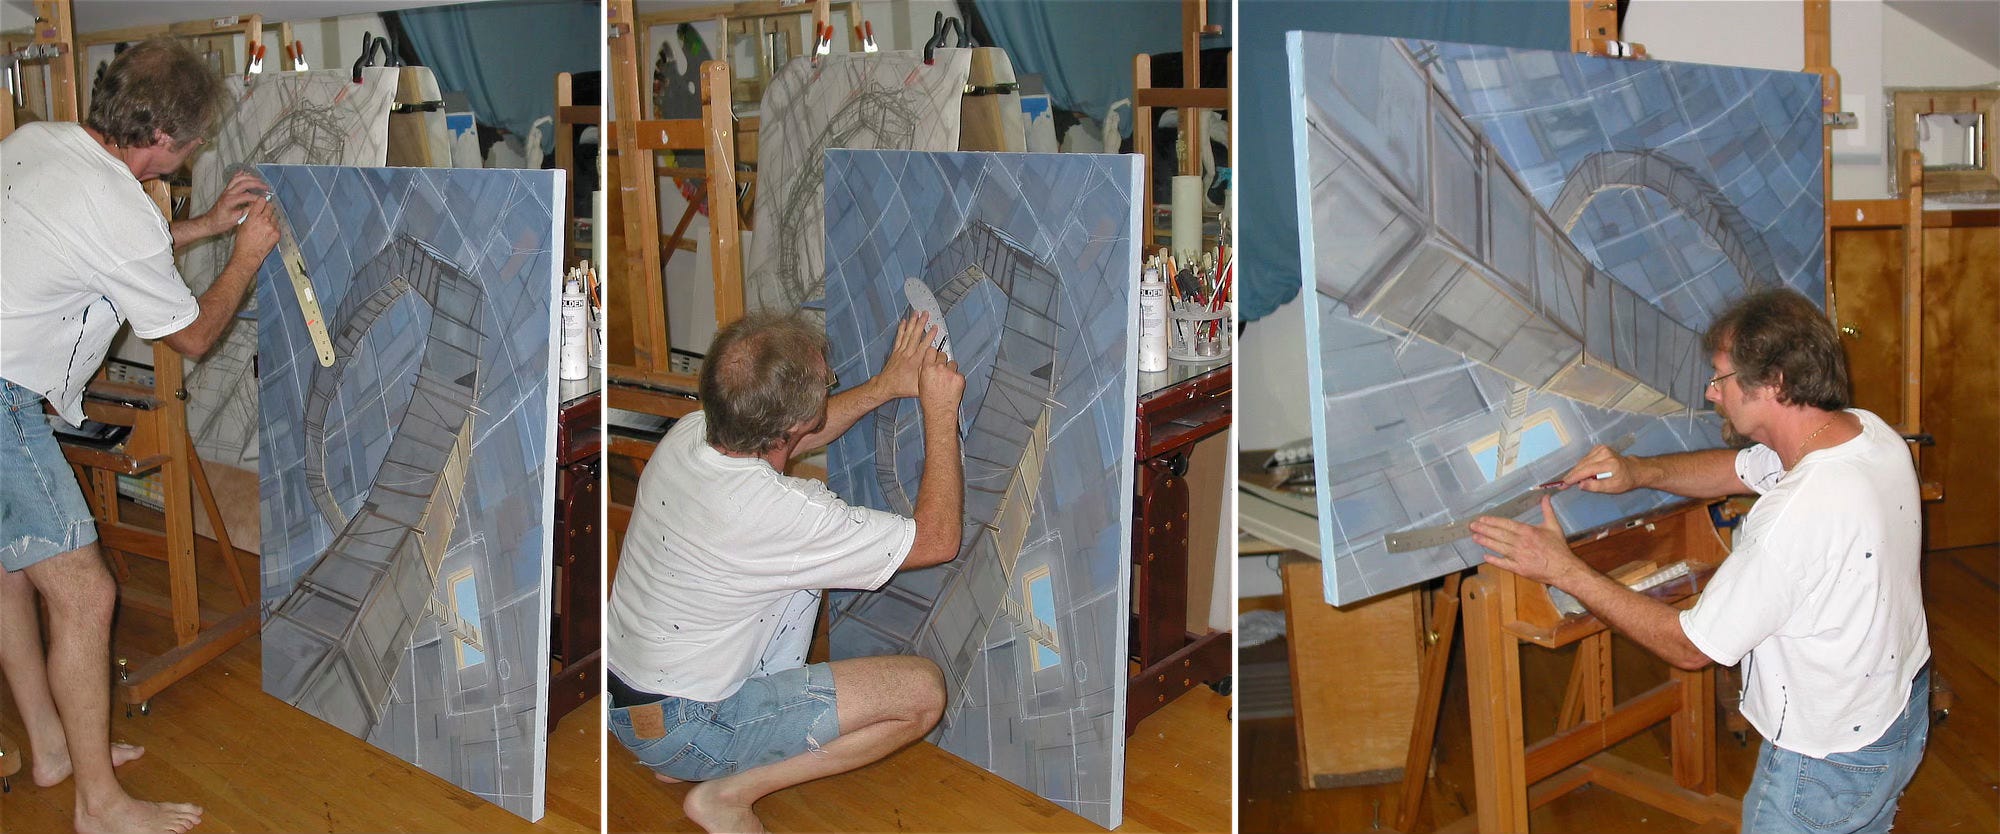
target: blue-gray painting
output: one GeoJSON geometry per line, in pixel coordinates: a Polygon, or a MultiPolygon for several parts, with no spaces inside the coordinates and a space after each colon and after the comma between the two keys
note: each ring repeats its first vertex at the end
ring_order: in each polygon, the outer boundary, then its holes
{"type": "MultiPolygon", "coordinates": [[[[918,654],[937,662],[946,674],[950,702],[933,742],[1110,829],[1121,823],[1130,537],[1136,392],[1136,307],[1139,158],[1131,156],[828,150],[826,156],[828,361],[841,380],[859,382],[879,370],[913,297],[929,296],[945,314],[951,348],[967,382],[960,414],[966,479],[964,544],[952,563],[899,574],[879,592],[835,594],[829,634],[833,657],[918,654]]],[[[834,443],[829,452],[829,485],[849,502],[910,514],[923,464],[922,424],[913,400],[879,409],[834,443]]]]}
{"type": "MultiPolygon", "coordinates": [[[[1825,296],[1819,81],[1813,75],[1366,36],[1293,32],[1288,43],[1307,308],[1307,350],[1326,599],[1341,605],[1480,564],[1482,552],[1456,525],[1489,511],[1538,518],[1531,489],[1564,473],[1596,443],[1649,455],[1720,446],[1719,422],[1702,397],[1711,369],[1699,335],[1727,302],[1753,287],[1791,286],[1818,302],[1825,296]]],[[[1554,500],[1565,530],[1578,531],[1626,519],[1672,499],[1652,490],[1607,497],[1570,489],[1554,500]]]]}
{"type": "Polygon", "coordinates": [[[258,279],[264,690],[530,821],[543,815],[554,474],[556,261],[561,183],[558,172],[259,165],[293,231],[310,294],[298,290],[284,245],[264,263],[258,279]],[[322,323],[332,354],[327,365],[313,330],[322,323]],[[325,317],[309,321],[310,297],[325,317]]]}

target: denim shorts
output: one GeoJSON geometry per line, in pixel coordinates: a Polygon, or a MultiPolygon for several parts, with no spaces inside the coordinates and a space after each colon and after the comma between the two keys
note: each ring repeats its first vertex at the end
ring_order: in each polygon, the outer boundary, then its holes
{"type": "Polygon", "coordinates": [[[748,680],[735,694],[719,702],[703,702],[674,697],[634,707],[609,709],[608,724],[613,735],[637,756],[640,762],[657,772],[684,781],[703,781],[721,778],[817,749],[840,735],[831,665],[819,663],[748,680]],[[644,712],[658,709],[664,734],[656,738],[640,739],[633,726],[652,723],[644,712]]]}
{"type": "Polygon", "coordinates": [[[1915,677],[1903,712],[1875,742],[1856,751],[1814,758],[1763,743],[1755,774],[1744,799],[1741,833],[1764,834],[1771,832],[1804,832],[1812,834],[1831,832],[1865,832],[1873,834],[1890,831],[1899,798],[1921,760],[1929,729],[1930,668],[1927,664],[1915,677]]]}
{"type": "Polygon", "coordinates": [[[97,540],[96,526],[76,478],[57,441],[43,409],[43,396],[0,378],[0,417],[6,424],[0,431],[0,566],[9,572],[21,570],[46,559],[81,547],[97,540]]]}

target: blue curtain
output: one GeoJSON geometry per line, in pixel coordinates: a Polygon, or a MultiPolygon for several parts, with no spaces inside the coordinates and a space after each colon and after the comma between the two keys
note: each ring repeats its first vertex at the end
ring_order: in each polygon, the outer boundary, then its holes
{"type": "MultiPolygon", "coordinates": [[[[507,129],[524,140],[535,119],[553,115],[555,75],[560,72],[586,72],[600,69],[602,10],[597,0],[500,0],[401,11],[400,20],[418,56],[432,69],[441,90],[466,92],[480,123],[507,129]]],[[[531,163],[553,148],[554,129],[545,129],[542,148],[530,150],[531,163]]]]}
{"type": "MultiPolygon", "coordinates": [[[[1016,75],[1041,74],[1056,106],[1081,111],[1099,120],[1112,102],[1131,96],[1135,54],[1180,51],[1180,9],[1178,0],[975,0],[975,6],[997,45],[1006,50],[1016,75]]],[[[1209,2],[1210,21],[1224,26],[1224,36],[1203,38],[1203,47],[1228,46],[1229,2],[1209,2]]],[[[1129,136],[1131,119],[1126,115],[1121,130],[1129,136]]]]}
{"type": "Polygon", "coordinates": [[[1261,318],[1297,295],[1302,283],[1284,32],[1292,30],[1339,32],[1556,50],[1568,50],[1568,4],[1557,0],[1240,0],[1238,68],[1240,117],[1236,143],[1239,236],[1240,314],[1246,323],[1261,318]]]}

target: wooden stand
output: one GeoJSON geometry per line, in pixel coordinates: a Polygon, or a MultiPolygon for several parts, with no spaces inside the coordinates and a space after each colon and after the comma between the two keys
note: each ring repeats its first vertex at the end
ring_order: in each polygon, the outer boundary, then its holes
{"type": "MultiPolygon", "coordinates": [[[[1544,586],[1488,565],[1461,587],[1473,738],[1476,814],[1439,830],[1476,830],[1490,834],[1528,831],[1528,811],[1586,784],[1596,784],[1700,824],[1730,824],[1740,816],[1740,801],[1716,792],[1714,667],[1692,672],[1672,670],[1668,681],[1622,703],[1614,703],[1610,628],[1593,616],[1558,614],[1544,586]],[[1576,659],[1553,736],[1528,744],[1524,738],[1519,651],[1523,643],[1551,649],[1578,643],[1576,659]],[[1662,721],[1671,723],[1671,778],[1610,755],[1609,748],[1662,721]]],[[[1686,502],[1642,518],[1573,537],[1572,548],[1590,566],[1606,573],[1639,561],[1661,566],[1687,559],[1694,574],[1649,591],[1648,595],[1681,608],[1688,607],[1727,552],[1703,502],[1686,502]]],[[[1441,698],[1442,659],[1434,655],[1426,660],[1424,694],[1441,698]]],[[[1407,785],[1401,819],[1413,822],[1421,786],[1412,792],[1407,785]]],[[[1408,778],[1421,779],[1424,773],[1415,738],[1408,778]]],[[[1432,651],[1448,650],[1449,641],[1441,641],[1432,651]]]]}
{"type": "MultiPolygon", "coordinates": [[[[259,625],[258,608],[187,429],[181,355],[163,345],[155,343],[155,385],[151,390],[96,379],[85,392],[85,416],[102,423],[131,427],[126,441],[110,449],[65,442],[62,448],[87,489],[101,545],[119,568],[119,598],[124,606],[171,619],[177,645],[166,653],[134,663],[127,657],[118,658],[118,696],[124,703],[146,709],[150,697],[257,632],[259,625]],[[223,614],[203,613],[199,602],[193,526],[196,497],[207,516],[240,607],[223,614]],[[122,522],[118,506],[117,476],[143,474],[159,472],[164,506],[164,532],[122,522]],[[120,554],[132,554],[166,562],[169,592],[165,597],[133,586],[120,554]]],[[[147,186],[158,200],[164,200],[164,185],[155,181],[147,186]]]]}
{"type": "Polygon", "coordinates": [[[1187,628],[1189,494],[1185,475],[1187,458],[1196,443],[1229,427],[1232,367],[1224,366],[1139,398],[1133,531],[1134,604],[1130,632],[1130,654],[1138,669],[1129,680],[1125,730],[1129,736],[1140,721],[1197,684],[1221,685],[1231,672],[1233,643],[1228,632],[1193,633],[1187,628]]]}
{"type": "Polygon", "coordinates": [[[602,396],[594,390],[580,396],[566,398],[560,409],[557,433],[557,508],[554,535],[554,588],[559,604],[553,608],[550,647],[554,669],[551,673],[546,726],[551,734],[562,717],[601,692],[601,604],[604,591],[601,569],[603,538],[599,524],[601,507],[602,396]]]}
{"type": "Polygon", "coordinates": [[[1159,240],[1153,198],[1153,108],[1158,107],[1178,109],[1179,139],[1177,143],[1178,174],[1197,176],[1201,174],[1202,133],[1200,110],[1229,110],[1234,81],[1234,59],[1230,60],[1228,85],[1221,88],[1203,88],[1200,83],[1200,37],[1204,34],[1219,34],[1220,27],[1208,23],[1206,0],[1182,0],[1182,86],[1178,88],[1159,88],[1152,85],[1151,55],[1141,53],[1134,57],[1133,128],[1133,152],[1144,159],[1141,200],[1144,250],[1159,240]]]}

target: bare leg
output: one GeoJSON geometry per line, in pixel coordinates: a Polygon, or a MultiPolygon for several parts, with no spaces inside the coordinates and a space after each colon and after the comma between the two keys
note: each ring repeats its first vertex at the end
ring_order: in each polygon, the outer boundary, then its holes
{"type": "Polygon", "coordinates": [[[200,822],[201,809],[194,805],[139,801],[126,793],[115,777],[108,743],[110,716],[109,667],[109,633],[117,589],[94,542],[31,566],[24,571],[48,604],[50,616],[47,680],[67,740],[76,782],[75,828],[81,834],[107,834],[111,832],[186,832],[200,822]]]}
{"type": "Polygon", "coordinates": [[[750,806],[771,792],[869,764],[922,737],[939,721],[945,704],[945,688],[941,673],[930,660],[911,656],[888,656],[832,662],[841,735],[820,749],[695,786],[683,802],[688,817],[712,834],[754,834],[765,830],[750,806]]]}
{"type": "MultiPolygon", "coordinates": [[[[34,586],[23,571],[0,573],[0,672],[5,676],[26,727],[32,756],[31,777],[36,786],[51,787],[68,778],[73,768],[59,714],[49,690],[34,586]]],[[[145,748],[113,742],[108,750],[114,767],[141,757],[145,748]]]]}

